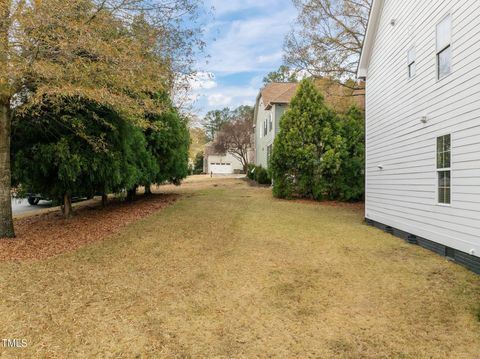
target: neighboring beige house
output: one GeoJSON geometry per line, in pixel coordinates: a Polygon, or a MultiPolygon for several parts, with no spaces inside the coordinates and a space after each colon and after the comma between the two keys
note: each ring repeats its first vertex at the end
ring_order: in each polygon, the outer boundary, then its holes
{"type": "Polygon", "coordinates": [[[295,95],[298,84],[294,83],[269,83],[261,90],[257,97],[256,101],[254,117],[254,126],[255,130],[254,141],[254,162],[257,166],[261,166],[267,168],[270,155],[271,155],[274,139],[279,130],[280,118],[286,110],[293,96],[295,95]]]}
{"type": "Polygon", "coordinates": [[[235,157],[230,153],[222,154],[215,153],[212,143],[208,143],[210,144],[205,145],[204,166],[204,172],[208,174],[220,174],[224,175],[231,174],[238,174],[243,172],[243,166],[240,160],[235,157]]]}

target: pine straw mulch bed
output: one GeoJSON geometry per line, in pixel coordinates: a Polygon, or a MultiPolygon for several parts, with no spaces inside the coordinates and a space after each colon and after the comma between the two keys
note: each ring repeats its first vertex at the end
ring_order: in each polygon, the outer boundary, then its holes
{"type": "Polygon", "coordinates": [[[176,194],[154,194],[149,196],[139,196],[134,202],[126,202],[119,199],[112,199],[104,209],[99,205],[87,206],[76,209],[74,217],[68,220],[63,219],[60,212],[54,212],[21,219],[15,220],[16,238],[11,240],[0,240],[0,261],[25,260],[36,260],[43,259],[76,249],[89,243],[106,239],[113,234],[117,233],[125,226],[170,205],[180,197],[176,194]]]}

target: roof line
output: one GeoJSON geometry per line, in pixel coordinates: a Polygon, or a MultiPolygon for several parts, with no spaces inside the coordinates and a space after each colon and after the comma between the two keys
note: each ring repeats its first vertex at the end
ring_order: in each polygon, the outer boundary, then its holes
{"type": "MultiPolygon", "coordinates": [[[[290,88],[289,88],[284,91],[284,92],[279,95],[273,100],[269,103],[275,104],[273,103],[289,103],[285,101],[278,101],[277,99],[279,98],[289,91],[290,91],[290,88]]],[[[287,84],[291,84],[296,85],[296,83],[290,82],[287,84]]]]}
{"type": "Polygon", "coordinates": [[[372,49],[376,36],[378,30],[379,22],[384,3],[384,0],[373,0],[372,5],[370,11],[366,34],[365,33],[364,41],[360,58],[357,71],[357,78],[361,79],[367,77],[367,73],[368,67],[370,61],[372,49]]]}

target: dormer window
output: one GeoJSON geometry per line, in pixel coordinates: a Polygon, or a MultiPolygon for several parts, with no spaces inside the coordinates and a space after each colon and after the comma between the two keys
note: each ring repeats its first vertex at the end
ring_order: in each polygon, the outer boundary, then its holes
{"type": "Polygon", "coordinates": [[[436,33],[436,42],[437,64],[437,78],[441,79],[451,73],[452,69],[452,54],[451,43],[452,23],[452,19],[450,15],[449,15],[441,21],[437,26],[436,33]]]}
{"type": "Polygon", "coordinates": [[[413,47],[408,51],[407,58],[408,70],[408,74],[409,78],[413,78],[416,74],[416,52],[414,47],[413,47]]]}

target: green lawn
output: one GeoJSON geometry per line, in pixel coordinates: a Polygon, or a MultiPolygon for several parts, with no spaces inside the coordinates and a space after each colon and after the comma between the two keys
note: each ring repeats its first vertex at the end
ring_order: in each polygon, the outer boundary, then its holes
{"type": "Polygon", "coordinates": [[[179,188],[167,187],[168,191],[182,193],[183,197],[171,206],[123,229],[121,233],[108,240],[91,244],[74,252],[35,262],[0,262],[0,338],[27,338],[28,346],[23,349],[0,349],[0,357],[43,358],[401,358],[478,358],[480,354],[480,277],[418,246],[411,246],[396,238],[363,224],[362,211],[356,207],[281,201],[273,199],[269,189],[250,186],[243,180],[196,177],[179,188]]]}

